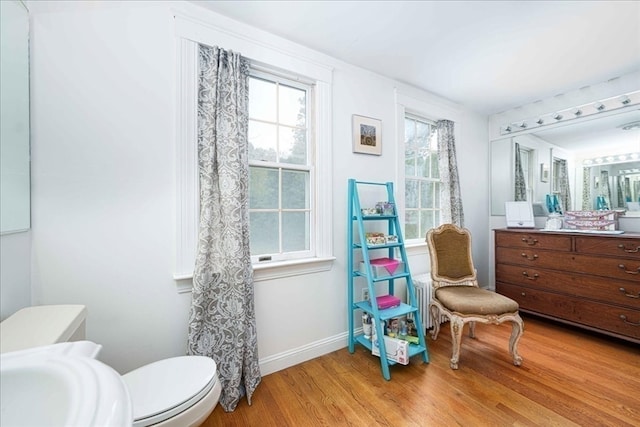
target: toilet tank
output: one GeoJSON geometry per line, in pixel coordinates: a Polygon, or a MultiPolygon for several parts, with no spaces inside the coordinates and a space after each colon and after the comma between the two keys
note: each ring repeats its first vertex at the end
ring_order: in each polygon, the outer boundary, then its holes
{"type": "Polygon", "coordinates": [[[20,350],[70,341],[85,340],[85,329],[87,310],[85,305],[44,305],[24,308],[20,310],[0,323],[0,353],[20,350]]]}

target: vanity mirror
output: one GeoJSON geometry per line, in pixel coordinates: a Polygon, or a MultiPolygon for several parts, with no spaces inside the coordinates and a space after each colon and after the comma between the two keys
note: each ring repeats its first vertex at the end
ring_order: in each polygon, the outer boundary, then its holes
{"type": "Polygon", "coordinates": [[[530,150],[528,191],[534,202],[542,200],[546,193],[558,193],[559,183],[559,166],[565,159],[569,181],[572,210],[595,209],[596,196],[602,193],[608,185],[611,195],[608,200],[612,208],[629,208],[629,216],[640,215],[640,207],[636,209],[640,187],[640,106],[629,107],[538,129],[529,129],[510,136],[491,141],[491,215],[504,215],[504,201],[514,200],[515,166],[515,143],[519,141],[519,147],[530,150]],[[540,173],[544,164],[552,165],[548,183],[540,173]],[[639,157],[632,157],[632,153],[639,157]]]}
{"type": "Polygon", "coordinates": [[[0,99],[1,105],[0,112],[0,233],[5,234],[28,230],[30,226],[30,145],[29,122],[29,16],[25,5],[18,1],[0,1],[0,58],[2,73],[0,73],[1,84],[0,99]]]}

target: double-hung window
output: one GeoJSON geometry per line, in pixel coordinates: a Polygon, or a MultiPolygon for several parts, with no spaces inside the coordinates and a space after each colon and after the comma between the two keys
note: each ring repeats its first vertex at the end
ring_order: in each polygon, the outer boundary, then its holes
{"type": "Polygon", "coordinates": [[[441,183],[438,165],[438,150],[435,123],[426,119],[417,116],[406,114],[404,118],[404,131],[405,205],[405,238],[409,243],[413,241],[422,243],[428,230],[440,224],[440,189],[441,183]]]}
{"type": "MultiPolygon", "coordinates": [[[[249,199],[250,249],[254,271],[254,282],[330,270],[334,258],[332,254],[332,200],[331,187],[322,183],[330,182],[332,174],[331,135],[331,101],[332,69],[293,55],[288,55],[251,40],[196,23],[184,17],[176,16],[177,30],[181,36],[178,44],[177,91],[177,142],[176,183],[177,198],[176,221],[176,259],[174,277],[179,280],[192,278],[198,237],[199,206],[197,139],[198,43],[213,45],[225,38],[224,48],[241,52],[250,60],[248,141],[249,145],[249,199]]],[[[180,292],[190,291],[189,281],[180,283],[180,292]]]]}
{"type": "Polygon", "coordinates": [[[249,189],[250,241],[251,256],[254,263],[307,258],[313,255],[314,235],[314,154],[311,131],[313,118],[312,109],[313,85],[262,71],[251,71],[249,83],[249,124],[248,128],[250,179],[249,189]]]}

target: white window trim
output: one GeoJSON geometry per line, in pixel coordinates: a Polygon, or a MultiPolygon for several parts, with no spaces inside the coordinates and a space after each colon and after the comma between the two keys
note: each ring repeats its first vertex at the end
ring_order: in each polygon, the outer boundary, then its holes
{"type": "MultiPolygon", "coordinates": [[[[395,88],[396,125],[396,141],[398,141],[396,149],[396,176],[397,188],[396,203],[399,216],[404,219],[405,209],[405,199],[404,195],[405,187],[405,172],[404,157],[405,153],[404,140],[404,122],[406,114],[414,116],[421,117],[434,122],[444,119],[453,121],[456,125],[454,130],[456,141],[460,140],[462,124],[462,114],[460,109],[444,103],[427,101],[408,94],[406,91],[395,88]]],[[[421,255],[428,254],[426,241],[420,241],[420,239],[413,239],[406,242],[405,246],[408,256],[421,255]]]]}
{"type": "Polygon", "coordinates": [[[174,279],[180,281],[192,278],[195,261],[199,207],[197,190],[198,186],[197,150],[195,142],[197,138],[197,91],[198,43],[214,45],[239,52],[252,60],[304,76],[305,80],[312,79],[315,85],[314,126],[313,148],[316,161],[316,224],[315,231],[316,253],[314,258],[267,263],[254,264],[254,282],[330,270],[335,259],[333,255],[333,211],[331,186],[319,184],[332,180],[331,123],[331,101],[332,69],[304,59],[299,55],[282,51],[261,41],[252,40],[245,36],[212,26],[196,18],[175,14],[176,34],[176,79],[176,245],[174,279]]]}

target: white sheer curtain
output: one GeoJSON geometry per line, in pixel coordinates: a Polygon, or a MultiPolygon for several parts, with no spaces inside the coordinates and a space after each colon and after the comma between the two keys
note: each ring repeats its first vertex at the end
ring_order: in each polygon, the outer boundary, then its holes
{"type": "Polygon", "coordinates": [[[258,360],[254,300],[253,275],[249,246],[248,199],[248,62],[238,54],[217,48],[201,45],[199,52],[198,131],[198,150],[200,197],[200,219],[188,336],[188,354],[209,356],[216,362],[222,387],[220,402],[225,411],[233,411],[244,394],[251,404],[251,397],[261,380],[258,360]]]}
{"type": "Polygon", "coordinates": [[[454,122],[447,120],[439,120],[437,124],[438,152],[439,168],[442,182],[441,189],[441,219],[442,223],[451,223],[464,228],[464,217],[462,199],[460,189],[459,178],[456,154],[454,130],[454,122]]]}

